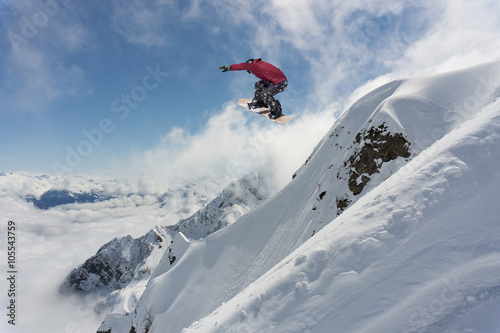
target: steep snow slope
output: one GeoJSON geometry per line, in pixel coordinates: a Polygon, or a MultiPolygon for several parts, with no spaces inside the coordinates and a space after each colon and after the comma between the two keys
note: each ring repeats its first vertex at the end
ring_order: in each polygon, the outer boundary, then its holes
{"type": "MultiPolygon", "coordinates": [[[[308,241],[245,290],[185,332],[443,332],[500,332],[500,208],[498,204],[500,172],[500,100],[485,108],[474,118],[448,134],[347,210],[313,238],[308,241]]],[[[153,332],[162,331],[158,324],[153,332]]]]}
{"type": "MultiPolygon", "coordinates": [[[[113,315],[106,318],[99,332],[129,332],[133,327],[138,332],[180,332],[194,322],[208,315],[222,304],[239,295],[219,311],[220,317],[216,313],[191,328],[209,331],[215,327],[228,330],[241,321],[241,330],[277,326],[279,331],[308,329],[304,324],[321,331],[321,323],[332,324],[324,318],[332,298],[349,299],[357,287],[371,292],[373,304],[359,304],[360,310],[345,311],[333,304],[331,309],[340,311],[336,318],[343,321],[346,331],[353,325],[365,324],[384,308],[409,295],[412,288],[418,285],[416,280],[399,286],[399,292],[378,298],[377,284],[371,284],[371,278],[358,279],[365,269],[380,278],[386,269],[394,273],[409,267],[423,265],[418,256],[426,247],[411,254],[404,249],[393,264],[377,256],[393,252],[388,248],[405,243],[419,221],[425,218],[425,207],[441,210],[445,216],[450,208],[441,204],[438,197],[447,187],[440,182],[426,190],[418,181],[410,187],[404,180],[420,169],[407,167],[425,158],[442,162],[428,172],[438,175],[446,171],[449,178],[465,171],[466,161],[443,171],[437,167],[449,162],[451,155],[432,155],[438,141],[461,134],[457,130],[500,96],[500,63],[493,63],[462,71],[421,78],[393,82],[379,88],[357,101],[333,127],[320,143],[289,185],[271,200],[224,229],[203,240],[189,244],[175,266],[171,269],[164,258],[153,275],[134,313],[127,316],[113,315]],[[323,244],[327,250],[321,250],[279,263],[308,240],[308,244],[323,244]],[[333,259],[340,260],[331,270],[340,283],[331,288],[322,278],[326,265],[333,259]],[[290,318],[301,310],[294,307],[294,300],[303,302],[313,315],[302,317],[310,321],[296,323],[290,318]],[[329,223],[331,227],[348,224],[352,218],[354,223],[329,239],[324,232],[310,239],[329,223]],[[290,290],[294,291],[277,302],[272,291],[290,290]],[[304,272],[287,278],[288,265],[299,271],[304,266],[304,272]],[[314,281],[318,281],[316,293],[308,293],[314,281]],[[407,206],[400,199],[407,195],[406,200],[416,204],[407,206]],[[269,271],[259,282],[259,287],[249,286],[269,271]],[[351,238],[350,233],[355,231],[364,237],[351,238]],[[419,157],[403,170],[399,170],[416,156],[419,157]],[[411,194],[427,196],[421,202],[411,194]],[[401,191],[391,190],[399,182],[401,191]],[[250,306],[239,311],[237,304],[250,306]],[[267,288],[271,291],[269,295],[259,292],[267,288]],[[247,294],[239,294],[248,287],[247,294]],[[321,298],[323,288],[326,296],[321,298]]],[[[423,281],[433,281],[435,267],[453,267],[454,258],[429,249],[437,260],[421,271],[423,281]]],[[[487,248],[496,249],[485,237],[475,243],[485,241],[487,248]]],[[[437,220],[444,216],[435,214],[437,220]]]]}

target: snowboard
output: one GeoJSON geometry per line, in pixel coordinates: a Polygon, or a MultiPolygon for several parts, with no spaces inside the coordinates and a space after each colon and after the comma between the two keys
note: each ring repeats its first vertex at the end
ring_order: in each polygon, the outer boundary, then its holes
{"type": "Polygon", "coordinates": [[[269,116],[270,111],[269,108],[265,108],[249,109],[248,107],[248,103],[252,101],[246,98],[242,98],[238,100],[238,105],[248,110],[258,114],[270,120],[271,120],[280,125],[286,124],[287,123],[294,119],[295,118],[293,118],[289,116],[283,115],[276,119],[270,119],[269,116]]]}

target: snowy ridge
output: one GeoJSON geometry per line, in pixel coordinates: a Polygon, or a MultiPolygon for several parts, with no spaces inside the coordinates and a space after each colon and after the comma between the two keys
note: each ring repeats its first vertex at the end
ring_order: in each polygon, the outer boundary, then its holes
{"type": "Polygon", "coordinates": [[[494,261],[499,259],[500,247],[497,224],[499,164],[500,61],[460,71],[389,83],[362,97],[337,121],[292,180],[280,193],[220,231],[198,241],[192,241],[173,270],[163,258],[138,303],[136,310],[128,315],[108,315],[98,332],[264,332],[324,332],[334,330],[341,332],[384,332],[443,331],[468,319],[458,312],[478,306],[474,300],[488,300],[480,304],[490,309],[500,306],[498,272],[494,261]],[[441,290],[462,276],[460,297],[441,290]],[[479,282],[473,278],[480,268],[486,277],[479,282]],[[437,302],[429,302],[427,295],[433,296],[437,302]]]}
{"type": "Polygon", "coordinates": [[[498,221],[499,208],[497,204],[500,154],[500,101],[497,101],[463,126],[447,135],[433,146],[431,151],[416,158],[392,177],[365,196],[328,226],[241,293],[184,332],[256,332],[265,331],[272,327],[272,332],[324,332],[332,330],[342,332],[457,332],[469,327],[470,332],[499,332],[498,309],[500,305],[500,247],[498,221]],[[479,316],[480,311],[488,315],[479,316]]]}
{"type": "Polygon", "coordinates": [[[269,185],[262,174],[257,172],[253,172],[232,183],[216,198],[203,208],[190,217],[180,221],[176,225],[169,227],[173,230],[182,232],[188,238],[197,240],[215,232],[230,224],[234,223],[238,218],[256,207],[266,199],[269,195],[271,190],[269,185]]]}
{"type": "Polygon", "coordinates": [[[142,237],[135,239],[130,236],[114,239],[100,248],[94,256],[85,261],[80,267],[76,268],[67,276],[60,289],[64,293],[74,293],[83,294],[96,293],[107,296],[97,305],[97,311],[106,313],[112,310],[113,312],[133,309],[145,286],[143,282],[148,280],[162,257],[166,247],[170,245],[175,235],[168,229],[158,226],[142,237]],[[128,286],[127,291],[121,291],[128,286]]]}
{"type": "Polygon", "coordinates": [[[242,215],[258,206],[269,194],[271,190],[265,177],[256,172],[251,173],[232,183],[217,197],[189,218],[181,220],[177,224],[168,226],[157,226],[143,236],[135,239],[129,236],[114,239],[101,247],[97,253],[71,272],[61,286],[61,292],[66,293],[88,294],[95,293],[104,297],[95,309],[102,314],[111,312],[122,313],[130,312],[134,309],[152,274],[162,259],[166,262],[162,266],[165,271],[171,269],[182,256],[189,244],[189,239],[200,239],[232,223],[242,215]]]}

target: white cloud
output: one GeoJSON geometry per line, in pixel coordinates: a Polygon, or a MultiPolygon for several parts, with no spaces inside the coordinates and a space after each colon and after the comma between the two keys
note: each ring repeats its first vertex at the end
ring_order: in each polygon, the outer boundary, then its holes
{"type": "Polygon", "coordinates": [[[445,71],[464,67],[500,58],[500,42],[497,37],[500,31],[500,25],[498,19],[500,15],[500,3],[496,1],[485,0],[481,1],[447,1],[441,2],[439,6],[427,6],[428,14],[433,20],[430,29],[406,50],[404,56],[396,60],[392,65],[395,71],[406,72],[410,75],[416,73],[425,73],[435,71],[445,71]]]}
{"type": "Polygon", "coordinates": [[[277,180],[277,186],[282,187],[290,180],[293,173],[303,163],[314,147],[332,125],[336,115],[334,111],[330,109],[320,113],[307,113],[292,115],[297,118],[287,125],[279,126],[259,116],[239,108],[232,103],[226,105],[222,110],[211,115],[202,129],[197,134],[191,134],[181,129],[173,129],[161,139],[157,146],[144,152],[135,152],[131,158],[132,168],[128,169],[128,163],[123,172],[140,176],[141,183],[149,188],[156,186],[165,186],[180,180],[207,177],[212,177],[226,184],[260,166],[269,171],[277,180]]]}
{"type": "Polygon", "coordinates": [[[1,104],[16,112],[36,112],[43,109],[48,103],[62,96],[80,96],[89,90],[84,73],[80,66],[75,63],[69,64],[62,59],[67,56],[81,50],[88,43],[89,35],[80,21],[73,19],[76,15],[67,7],[52,1],[50,7],[43,9],[34,3],[20,5],[16,2],[9,1],[6,5],[11,14],[8,18],[4,15],[0,15],[6,18],[4,25],[8,41],[6,45],[6,52],[0,55],[5,71],[5,75],[0,81],[2,92],[1,104]]]}
{"type": "MultiPolygon", "coordinates": [[[[16,243],[17,247],[16,260],[18,275],[16,299],[17,306],[17,320],[16,325],[22,332],[34,332],[65,331],[70,323],[74,323],[81,331],[92,331],[99,323],[99,319],[84,300],[62,298],[58,292],[59,284],[71,268],[76,265],[94,250],[95,245],[94,240],[103,241],[98,231],[92,237],[87,234],[85,241],[80,237],[88,231],[80,232],[71,228],[82,229],[82,225],[71,225],[71,221],[63,214],[56,212],[39,212],[30,205],[15,197],[3,196],[0,200],[0,208],[4,213],[2,217],[2,225],[10,220],[16,222],[16,243]]],[[[1,321],[0,326],[1,332],[9,332],[13,328],[5,321],[1,321]]],[[[7,290],[6,281],[2,279],[0,286],[3,290],[7,290]]],[[[4,246],[0,251],[2,258],[6,258],[4,246]]],[[[6,294],[1,299],[3,304],[7,304],[6,294]]]]}
{"type": "Polygon", "coordinates": [[[497,19],[500,15],[500,2],[487,0],[470,2],[466,1],[454,1],[425,2],[425,12],[420,14],[426,17],[430,28],[425,31],[412,43],[404,49],[400,57],[386,61],[387,73],[365,82],[356,89],[350,97],[348,104],[353,102],[366,93],[388,82],[398,79],[443,72],[468,67],[500,58],[500,41],[497,37],[500,32],[500,25],[497,19]]]}
{"type": "Polygon", "coordinates": [[[112,5],[111,20],[113,29],[130,43],[145,46],[164,46],[168,43],[170,36],[167,28],[172,24],[174,24],[178,13],[176,1],[170,0],[135,0],[131,1],[119,0],[113,0],[112,5]]]}
{"type": "MultiPolygon", "coordinates": [[[[392,77],[412,76],[422,73],[438,72],[473,65],[500,57],[498,34],[499,30],[500,2],[493,0],[468,1],[464,0],[423,1],[377,0],[368,2],[360,0],[345,1],[309,0],[288,1],[284,0],[258,1],[239,0],[235,1],[217,0],[213,1],[196,1],[190,18],[206,21],[208,25],[216,25],[231,36],[233,31],[244,31],[248,35],[238,38],[253,52],[279,65],[284,62],[302,63],[303,73],[300,79],[310,86],[307,105],[320,108],[334,101],[346,103],[346,96],[368,80],[393,73],[392,77]]],[[[240,42],[235,39],[232,44],[240,42]]]]}

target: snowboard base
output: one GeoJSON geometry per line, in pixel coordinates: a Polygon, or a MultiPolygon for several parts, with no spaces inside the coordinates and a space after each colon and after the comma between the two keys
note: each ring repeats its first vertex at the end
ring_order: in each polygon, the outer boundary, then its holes
{"type": "Polygon", "coordinates": [[[271,120],[280,125],[286,124],[287,123],[294,119],[295,118],[293,118],[289,116],[283,115],[276,119],[270,119],[269,116],[270,110],[267,108],[248,109],[248,104],[252,101],[246,98],[242,98],[238,100],[238,105],[250,111],[258,114],[270,120],[271,120]]]}

